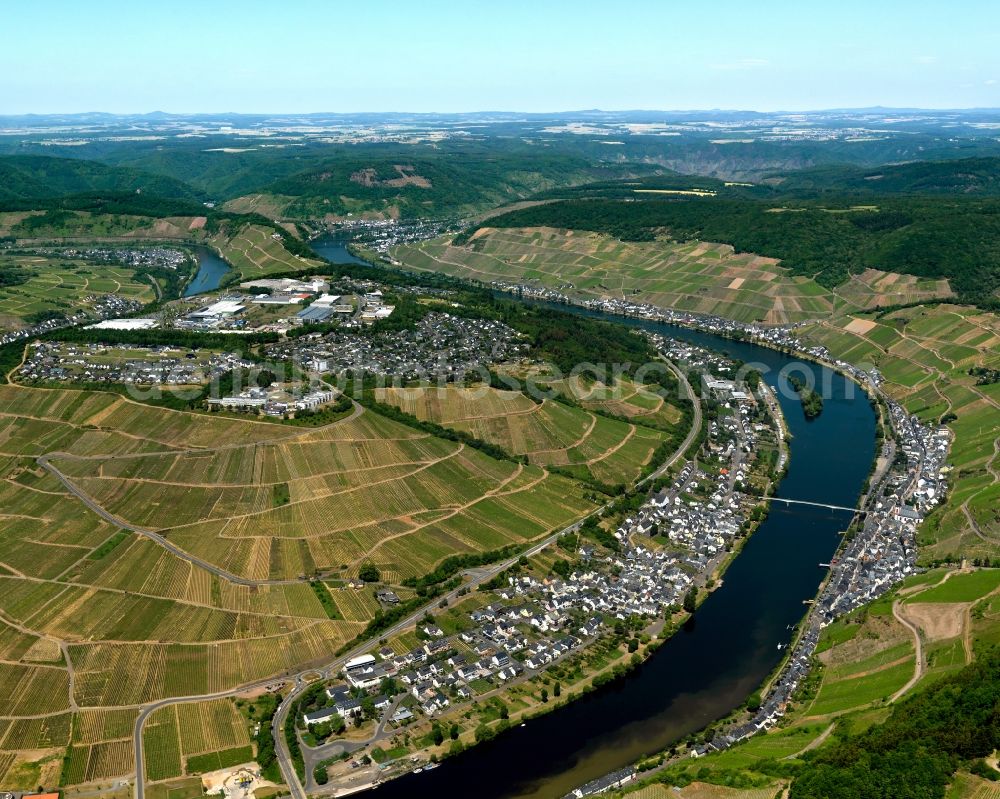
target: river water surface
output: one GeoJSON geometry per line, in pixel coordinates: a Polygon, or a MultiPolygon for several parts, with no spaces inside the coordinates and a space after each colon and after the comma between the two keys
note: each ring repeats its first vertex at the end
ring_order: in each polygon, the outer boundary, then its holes
{"type": "MultiPolygon", "coordinates": [[[[769,515],[725,573],[722,586],[709,596],[690,622],[637,669],[625,677],[443,763],[439,768],[390,781],[377,788],[378,799],[412,799],[416,796],[538,799],[562,796],[579,785],[657,751],[728,713],[757,689],[783,657],[776,645],[790,642],[793,626],[802,618],[826,571],[817,564],[829,561],[851,516],[849,512],[773,503],[769,515]]],[[[853,507],[857,502],[875,454],[875,415],[864,393],[845,378],[821,366],[805,362],[819,386],[829,386],[821,416],[807,422],[797,399],[776,391],[792,435],[790,469],[778,487],[777,496],[853,507]]],[[[776,389],[779,370],[795,361],[789,356],[761,346],[643,320],[614,317],[576,307],[558,305],[559,310],[607,319],[686,340],[765,367],[765,380],[776,389]]]]}
{"type": "Polygon", "coordinates": [[[351,238],[347,233],[341,232],[327,234],[309,242],[309,246],[319,255],[334,263],[351,263],[368,266],[367,262],[353,255],[348,249],[351,238]]]}
{"type": "Polygon", "coordinates": [[[213,251],[207,247],[198,245],[192,248],[197,259],[198,269],[194,277],[185,288],[183,296],[187,297],[213,290],[218,288],[222,280],[229,270],[229,265],[213,251]]]}
{"type": "MultiPolygon", "coordinates": [[[[212,250],[206,246],[197,245],[192,247],[198,263],[198,269],[195,275],[185,288],[183,296],[188,297],[217,289],[229,270],[229,265],[212,250]]],[[[350,253],[347,248],[350,238],[344,234],[334,234],[323,236],[309,243],[316,253],[335,263],[352,263],[367,265],[367,263],[350,253]]]]}

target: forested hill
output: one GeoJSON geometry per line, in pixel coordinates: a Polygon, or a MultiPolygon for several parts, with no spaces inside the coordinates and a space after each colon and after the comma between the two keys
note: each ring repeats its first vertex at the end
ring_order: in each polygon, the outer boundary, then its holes
{"type": "Polygon", "coordinates": [[[175,199],[198,200],[201,196],[199,192],[177,179],[130,168],[114,167],[86,160],[30,155],[30,156],[0,156],[0,201],[12,200],[49,199],[70,195],[92,193],[107,193],[112,194],[138,192],[154,196],[175,199]]]}
{"type": "Polygon", "coordinates": [[[1000,196],[1000,157],[983,157],[941,161],[923,161],[869,168],[841,165],[808,169],[769,176],[763,182],[781,193],[802,196],[829,194],[883,195],[888,194],[978,196],[1000,196]]]}
{"type": "Polygon", "coordinates": [[[597,198],[554,202],[515,211],[489,219],[490,227],[520,227],[547,226],[603,232],[624,240],[650,240],[663,235],[680,241],[697,239],[732,244],[737,250],[778,258],[795,274],[810,276],[831,289],[868,267],[926,277],[949,279],[960,300],[993,309],[999,307],[996,293],[1000,286],[1000,199],[880,198],[876,206],[857,206],[856,200],[784,201],[726,197],[639,199],[626,200],[597,198]]]}
{"type": "Polygon", "coordinates": [[[434,216],[485,209],[527,197],[555,186],[564,186],[594,181],[602,176],[619,177],[629,173],[626,167],[593,165],[581,158],[555,153],[533,151],[529,153],[485,146],[460,147],[454,144],[438,153],[422,148],[391,148],[347,152],[318,161],[307,169],[274,182],[265,189],[268,193],[294,199],[285,207],[285,215],[295,218],[317,218],[329,213],[341,214],[360,209],[398,213],[409,217],[434,216]]]}
{"type": "Polygon", "coordinates": [[[230,136],[208,136],[203,138],[119,143],[96,142],[73,151],[73,159],[101,170],[100,163],[136,175],[157,174],[219,203],[229,202],[232,211],[258,210],[272,217],[306,220],[366,211],[410,218],[446,216],[487,209],[552,188],[658,172],[659,166],[599,162],[561,148],[544,148],[509,139],[449,140],[433,144],[379,143],[343,144],[301,143],[294,146],[251,137],[235,141],[230,136]]]}

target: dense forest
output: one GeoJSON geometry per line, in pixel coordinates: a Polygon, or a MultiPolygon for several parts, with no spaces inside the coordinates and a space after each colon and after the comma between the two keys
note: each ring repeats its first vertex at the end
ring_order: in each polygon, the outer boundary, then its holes
{"type": "Polygon", "coordinates": [[[220,136],[190,141],[157,142],[95,143],[79,148],[70,159],[38,155],[0,156],[0,201],[43,199],[81,194],[137,192],[168,198],[223,201],[255,194],[266,194],[285,218],[318,219],[330,214],[345,214],[362,210],[385,210],[392,207],[409,217],[434,217],[474,208],[484,209],[555,187],[654,172],[658,167],[603,162],[571,152],[570,147],[544,151],[521,142],[502,139],[444,141],[434,146],[385,143],[354,145],[311,144],[292,148],[232,147],[231,137],[220,136]]]}
{"type": "Polygon", "coordinates": [[[809,275],[830,289],[844,282],[849,275],[871,267],[929,278],[948,278],[961,300],[990,308],[999,307],[994,293],[1000,286],[1000,200],[909,198],[880,199],[877,207],[851,210],[854,200],[838,204],[795,201],[779,204],[757,199],[706,197],[700,198],[623,201],[614,199],[569,200],[521,209],[488,220],[495,227],[555,226],[604,232],[624,240],[648,241],[663,235],[678,240],[701,239],[732,244],[737,250],[779,258],[794,274],[809,275]]]}
{"type": "Polygon", "coordinates": [[[23,199],[49,199],[69,195],[98,192],[117,193],[140,193],[169,198],[192,200],[199,199],[200,193],[180,180],[135,169],[109,166],[93,161],[42,156],[0,156],[0,201],[23,199]]]}
{"type": "Polygon", "coordinates": [[[393,206],[408,216],[440,216],[462,209],[485,208],[526,197],[555,186],[594,181],[602,176],[619,177],[629,172],[616,166],[595,165],[581,158],[558,153],[527,152],[525,148],[497,147],[493,145],[449,143],[438,152],[396,146],[339,152],[316,163],[307,169],[277,181],[267,187],[266,192],[295,199],[284,208],[284,214],[292,218],[319,218],[328,213],[342,214],[364,208],[379,210],[393,206]]]}
{"type": "Polygon", "coordinates": [[[945,195],[968,196],[1000,196],[1000,157],[977,157],[942,161],[920,161],[869,168],[864,168],[839,164],[795,171],[771,176],[765,181],[770,188],[781,194],[793,193],[804,196],[835,195],[945,195]]]}

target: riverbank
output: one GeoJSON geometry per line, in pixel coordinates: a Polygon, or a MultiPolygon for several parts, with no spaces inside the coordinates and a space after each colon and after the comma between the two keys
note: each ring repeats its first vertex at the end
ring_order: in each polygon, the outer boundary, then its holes
{"type": "MultiPolygon", "coordinates": [[[[686,625],[633,673],[525,726],[464,753],[433,772],[396,780],[381,787],[382,794],[408,796],[414,790],[453,793],[478,782],[477,775],[491,770],[509,775],[503,785],[483,786],[483,797],[557,797],[581,784],[663,748],[723,716],[742,703],[780,663],[783,653],[775,643],[790,642],[790,631],[802,618],[802,602],[815,597],[821,579],[815,564],[831,559],[844,528],[839,513],[820,508],[777,504],[731,566],[722,585],[705,599],[692,624],[686,625]]],[[[726,320],[696,320],[660,319],[627,316],[560,302],[550,303],[561,311],[593,316],[698,343],[758,366],[784,412],[792,461],[776,493],[778,497],[850,507],[856,503],[874,457],[875,417],[866,397],[858,397],[845,375],[808,361],[817,385],[828,387],[833,395],[819,420],[807,423],[796,402],[780,392],[775,377],[794,361],[789,354],[794,337],[786,330],[759,329],[754,337],[726,320]]],[[[528,295],[525,301],[546,303],[528,295]]]]}
{"type": "MultiPolygon", "coordinates": [[[[379,745],[396,754],[393,763],[381,763],[380,780],[384,782],[404,771],[422,771],[428,757],[432,759],[463,752],[475,740],[480,747],[497,731],[509,736],[518,724],[539,719],[544,715],[561,709],[569,700],[577,700],[637,668],[692,618],[686,597],[683,611],[679,606],[663,618],[647,619],[630,633],[630,618],[626,617],[622,632],[605,625],[605,634],[581,643],[578,654],[571,651],[547,664],[543,670],[525,674],[500,688],[477,695],[473,701],[451,705],[441,714],[434,714],[433,726],[446,731],[450,726],[455,732],[452,743],[444,735],[437,747],[428,744],[414,750],[405,746],[407,739],[419,742],[431,737],[431,722],[419,721],[405,728],[405,738],[400,739],[401,733],[379,745]],[[486,726],[476,720],[481,714],[476,708],[491,708],[500,701],[505,714],[500,723],[486,726]],[[554,699],[545,695],[555,687],[554,699]]],[[[741,452],[762,434],[757,425],[744,424],[741,417],[755,418],[745,404],[740,412],[732,410],[733,428],[738,432],[735,461],[726,469],[709,453],[708,446],[719,450],[717,429],[709,438],[703,458],[706,465],[701,471],[693,461],[683,468],[670,485],[655,490],[642,508],[628,513],[629,519],[615,533],[625,552],[611,559],[622,572],[617,580],[628,582],[629,563],[641,561],[646,551],[658,552],[660,536],[655,541],[639,531],[644,525],[635,521],[696,491],[698,482],[711,481],[710,475],[750,469],[748,478],[765,479],[770,469],[770,459],[764,458],[743,465],[741,452]]],[[[743,528],[701,568],[688,589],[698,604],[720,587],[720,576],[752,533],[758,514],[750,512],[762,507],[764,499],[741,498],[740,504],[748,510],[743,528]]],[[[511,597],[508,587],[440,614],[434,620],[446,630],[455,630],[468,611],[489,602],[491,615],[511,597]]],[[[548,577],[550,563],[564,553],[558,551],[553,554],[541,552],[529,561],[510,583],[520,602],[530,601],[531,592],[522,595],[520,588],[526,579],[537,582],[548,577]]],[[[339,778],[354,780],[358,772],[344,764],[337,768],[329,785],[338,787],[342,784],[339,778]]],[[[398,647],[391,637],[386,643],[388,647],[397,651],[411,646],[413,641],[403,636],[398,647]]],[[[768,424],[773,442],[768,446],[776,448],[781,424],[776,421],[768,424]]],[[[517,655],[529,666],[536,658],[530,649],[517,655]]],[[[599,572],[603,567],[593,565],[605,559],[596,555],[588,563],[599,572]]],[[[723,479],[727,492],[734,487],[731,481],[723,479]]],[[[761,402],[748,407],[766,407],[761,402]]],[[[702,501],[719,501],[714,497],[702,501]]]]}
{"type": "MultiPolygon", "coordinates": [[[[834,612],[828,597],[837,593],[831,589],[834,579],[842,580],[850,562],[857,561],[859,555],[870,551],[867,544],[858,545],[858,541],[850,533],[844,537],[828,572],[808,613],[796,630],[796,636],[785,659],[763,685],[763,705],[773,704],[778,718],[808,676],[810,661],[819,641],[821,628],[859,604],[855,602],[834,612]]],[[[692,756],[700,756],[723,750],[769,728],[776,715],[771,712],[759,723],[753,725],[734,723],[710,742],[667,758],[664,754],[636,765],[643,773],[641,785],[655,781],[656,775],[692,756]]],[[[873,464],[872,472],[860,507],[866,518],[863,528],[855,532],[859,535],[867,533],[873,538],[882,538],[880,527],[891,528],[888,511],[878,514],[883,498],[890,495],[889,490],[893,481],[912,487],[916,479],[906,480],[908,466],[904,465],[893,478],[888,468],[878,468],[873,464]]],[[[864,599],[869,601],[892,590],[907,573],[915,574],[915,523],[907,527],[904,522],[904,532],[908,532],[910,560],[903,570],[871,591],[864,599]]],[[[917,474],[936,471],[943,458],[934,455],[932,446],[927,444],[933,434],[918,430],[919,447],[923,453],[917,474]]],[[[887,461],[893,442],[885,441],[879,460],[887,461]]],[[[886,421],[880,401],[878,407],[880,428],[886,421]]],[[[886,528],[885,533],[891,536],[898,533],[886,528]]],[[[899,499],[905,499],[907,492],[904,488],[899,499]]],[[[908,686],[892,696],[897,697],[908,686]]]]}
{"type": "MultiPolygon", "coordinates": [[[[657,750],[655,740],[675,741],[738,706],[773,669],[781,656],[775,645],[799,619],[803,600],[816,595],[816,563],[832,556],[842,526],[819,509],[776,507],[731,566],[721,587],[707,596],[692,625],[685,626],[640,667],[612,687],[604,687],[547,716],[447,762],[441,769],[382,785],[382,792],[424,789],[456,790],[462,779],[500,759],[517,764],[507,790],[486,788],[488,796],[557,796],[590,779],[635,759],[622,754],[636,750],[636,758],[657,750]],[[778,593],[797,597],[780,603],[782,612],[772,603],[778,593]],[[521,777],[527,765],[547,776],[521,777]],[[539,748],[538,756],[524,756],[526,740],[530,749],[539,748]],[[800,532],[811,527],[812,533],[803,539],[800,532]],[[750,663],[750,678],[747,671],[738,664],[750,663]],[[780,562],[782,576],[773,573],[780,562]]],[[[801,414],[785,422],[793,434],[793,447],[803,445],[803,454],[782,484],[780,493],[791,498],[816,499],[815,486],[833,491],[822,498],[851,504],[870,466],[863,437],[868,403],[845,397],[843,383],[836,384],[837,398],[821,421],[807,426],[801,414]],[[811,479],[830,468],[824,449],[845,460],[833,480],[811,479]],[[841,452],[844,439],[860,438],[848,455],[841,452]]]]}
{"type": "Polygon", "coordinates": [[[214,251],[206,245],[186,245],[194,254],[197,262],[198,268],[184,287],[182,297],[189,297],[218,289],[228,278],[239,277],[232,273],[231,267],[224,259],[220,251],[214,251]]]}

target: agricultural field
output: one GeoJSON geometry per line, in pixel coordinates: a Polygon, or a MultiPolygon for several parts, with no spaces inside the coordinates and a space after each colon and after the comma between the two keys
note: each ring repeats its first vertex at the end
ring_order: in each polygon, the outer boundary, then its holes
{"type": "Polygon", "coordinates": [[[407,267],[444,273],[485,282],[500,280],[549,287],[580,298],[611,297],[753,322],[780,324],[818,318],[832,313],[838,301],[833,294],[808,278],[791,276],[775,259],[736,253],[729,245],[700,242],[623,242],[603,234],[547,228],[505,229],[481,228],[467,245],[456,247],[448,237],[397,247],[392,254],[407,267]]]}
{"type": "Polygon", "coordinates": [[[947,280],[921,279],[915,276],[882,271],[869,268],[859,274],[851,275],[848,281],[837,287],[834,292],[846,308],[873,309],[886,306],[907,304],[935,299],[944,299],[954,296],[947,280]]]}
{"type": "Polygon", "coordinates": [[[209,701],[186,703],[168,706],[152,714],[143,726],[145,763],[149,781],[160,781],[187,775],[194,775],[253,760],[253,753],[248,726],[230,698],[209,701]]]}
{"type": "Polygon", "coordinates": [[[591,507],[578,484],[535,467],[494,460],[467,446],[422,434],[370,412],[359,417],[280,441],[186,452],[135,453],[126,458],[52,458],[53,465],[104,509],[132,525],[155,530],[181,549],[240,577],[252,579],[292,579],[319,571],[339,570],[344,577],[354,576],[363,561],[371,561],[396,579],[423,574],[449,554],[495,548],[532,539],[570,521],[591,507]],[[290,502],[274,507],[274,485],[287,484],[290,502]]]}
{"type": "MultiPolygon", "coordinates": [[[[598,415],[587,410],[547,399],[537,403],[520,392],[495,390],[491,387],[441,387],[388,388],[377,391],[379,401],[394,405],[422,420],[429,420],[496,445],[512,455],[525,455],[533,465],[566,467],[583,477],[591,477],[602,482],[626,482],[636,479],[650,462],[656,449],[667,438],[662,431],[598,415]]],[[[601,396],[595,393],[594,405],[602,404],[601,396]]]]}
{"type": "Polygon", "coordinates": [[[937,570],[908,579],[897,592],[853,613],[824,629],[817,656],[822,666],[818,691],[799,710],[805,718],[827,720],[845,712],[857,711],[869,705],[882,706],[907,684],[914,691],[967,665],[974,657],[972,640],[979,627],[992,629],[996,622],[992,612],[994,594],[1000,586],[1000,569],[978,569],[966,571],[937,570]],[[917,665],[913,628],[918,631],[922,641],[922,661],[917,665]],[[915,676],[920,677],[916,683],[909,682],[915,676]]]}
{"type": "Polygon", "coordinates": [[[22,328],[50,314],[72,315],[92,310],[95,300],[104,295],[113,294],[145,304],[157,298],[149,278],[139,276],[134,270],[119,266],[92,264],[83,261],[35,256],[0,256],[0,271],[9,281],[0,281],[0,331],[22,328]]]}
{"type": "Polygon", "coordinates": [[[72,738],[64,779],[67,784],[88,783],[117,777],[134,769],[133,730],[139,711],[132,709],[115,709],[111,710],[84,710],[75,716],[72,738]]]}
{"type": "Polygon", "coordinates": [[[867,368],[877,367],[886,380],[883,390],[925,421],[936,423],[944,418],[954,437],[949,457],[951,490],[942,506],[920,527],[921,558],[929,563],[944,558],[978,558],[994,556],[1000,540],[1000,520],[995,513],[1000,504],[998,414],[1000,410],[1000,383],[980,382],[980,377],[969,372],[975,368],[1000,369],[1000,318],[967,306],[940,304],[873,314],[840,314],[797,330],[804,342],[826,346],[833,356],[867,368]]]}
{"type": "Polygon", "coordinates": [[[518,363],[512,362],[498,366],[497,373],[514,378],[521,384],[537,390],[540,396],[563,397],[587,410],[618,416],[638,424],[665,430],[675,429],[682,421],[683,415],[679,407],[663,396],[661,387],[653,385],[641,385],[625,375],[615,376],[610,382],[588,379],[581,374],[564,377],[550,374],[543,368],[534,363],[518,363]]]}
{"type": "MultiPolygon", "coordinates": [[[[322,428],[300,428],[139,405],[115,393],[0,386],[0,768],[12,785],[53,783],[92,784],[120,778],[134,768],[130,738],[138,706],[164,698],[224,691],[327,660],[380,610],[371,593],[342,587],[367,561],[406,599],[414,594],[398,582],[430,572],[447,556],[528,542],[563,527],[595,507],[589,487],[539,466],[495,459],[460,442],[441,439],[366,410],[322,428]],[[338,612],[329,614],[303,576],[327,571],[326,583],[338,612]],[[285,486],[289,502],[274,506],[275,486],[285,486]]],[[[228,700],[167,707],[144,726],[149,780],[166,781],[253,759],[247,724],[228,700]]]]}
{"type": "Polygon", "coordinates": [[[988,780],[967,772],[959,771],[955,776],[946,793],[946,799],[1000,799],[1000,783],[988,780]]]}

